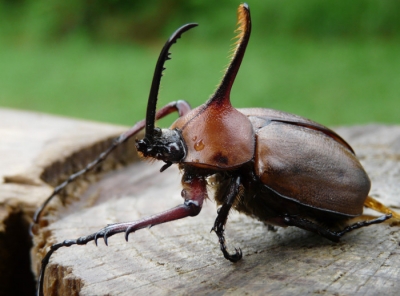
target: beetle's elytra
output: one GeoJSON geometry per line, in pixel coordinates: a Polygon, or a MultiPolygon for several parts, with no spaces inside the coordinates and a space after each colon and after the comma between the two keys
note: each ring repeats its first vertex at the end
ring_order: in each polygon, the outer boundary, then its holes
{"type": "Polygon", "coordinates": [[[234,254],[229,253],[225,245],[224,228],[231,208],[272,225],[285,227],[294,226],[314,232],[333,241],[337,241],[346,233],[355,229],[384,221],[392,217],[399,220],[400,216],[368,196],[370,188],[370,180],[349,144],[333,131],[319,124],[302,117],[270,109],[255,108],[249,109],[235,109],[230,102],[230,91],[243,58],[251,33],[250,9],[246,3],[238,7],[238,19],[239,33],[234,54],[218,88],[206,103],[192,110],[186,101],[172,102],[156,112],[157,97],[164,64],[169,58],[169,49],[185,31],[197,26],[193,24],[186,24],[174,32],[164,46],[157,62],[149,97],[146,118],[116,139],[111,147],[81,171],[69,177],[67,181],[55,188],[54,192],[36,212],[34,222],[38,222],[46,204],[68,184],[97,165],[116,147],[145,128],[145,138],[136,141],[136,148],[143,157],[156,159],[164,162],[161,172],[176,163],[183,172],[182,182],[184,203],[163,213],[134,222],[112,224],[90,235],[54,244],[43,258],[38,287],[38,294],[43,295],[43,279],[51,254],[62,246],[80,245],[103,238],[106,244],[109,237],[123,231],[127,241],[130,233],[143,228],[199,214],[204,200],[207,196],[207,181],[210,176],[214,177],[216,190],[214,198],[220,207],[212,230],[217,234],[224,257],[234,263],[242,258],[241,250],[237,248],[234,254]],[[384,213],[381,217],[352,224],[351,219],[362,215],[364,205],[384,213]],[[155,121],[175,111],[181,115],[169,129],[155,128],[155,121]]]}

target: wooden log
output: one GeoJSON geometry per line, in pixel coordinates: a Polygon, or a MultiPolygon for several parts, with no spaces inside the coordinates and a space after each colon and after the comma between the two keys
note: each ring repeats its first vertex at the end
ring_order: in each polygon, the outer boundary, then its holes
{"type": "MultiPolygon", "coordinates": [[[[32,243],[28,230],[33,213],[36,209],[52,191],[52,187],[74,171],[80,168],[102,150],[110,144],[111,139],[126,129],[126,127],[76,120],[36,113],[20,111],[9,109],[0,109],[0,255],[0,295],[33,295],[35,288],[35,279],[31,271],[30,250],[32,243]]],[[[95,176],[102,172],[110,170],[136,159],[136,152],[131,143],[123,147],[93,174],[79,180],[67,193],[71,196],[73,190],[82,189],[91,182],[96,180],[95,176]]]]}
{"type": "MultiPolygon", "coordinates": [[[[108,248],[100,238],[98,248],[92,241],[86,245],[60,249],[52,255],[45,277],[45,295],[94,295],[203,294],[298,295],[320,294],[327,295],[396,295],[400,289],[399,273],[400,259],[400,229],[386,224],[375,225],[357,230],[345,235],[339,243],[333,243],[317,235],[292,227],[270,231],[260,222],[237,213],[231,213],[227,224],[226,235],[229,248],[240,247],[244,255],[244,259],[235,264],[224,259],[220,251],[216,235],[210,232],[216,216],[216,206],[212,199],[206,202],[201,213],[197,217],[180,220],[132,233],[127,244],[122,234],[110,237],[108,248]]],[[[89,187],[79,200],[75,198],[65,207],[57,202],[44,218],[46,222],[40,229],[32,253],[34,271],[38,272],[41,259],[52,243],[90,234],[111,223],[133,220],[168,209],[183,202],[180,196],[180,173],[175,166],[159,174],[161,163],[138,162],[107,174],[99,181],[89,187]]],[[[370,176],[373,184],[371,194],[393,208],[400,208],[400,126],[369,125],[365,126],[336,129],[354,148],[370,176]]]]}

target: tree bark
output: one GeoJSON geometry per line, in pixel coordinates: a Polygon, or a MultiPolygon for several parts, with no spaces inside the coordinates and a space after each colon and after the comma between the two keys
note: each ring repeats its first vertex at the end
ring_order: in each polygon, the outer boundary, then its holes
{"type": "MultiPolygon", "coordinates": [[[[216,217],[216,206],[211,193],[199,216],[184,219],[138,231],[129,235],[129,242],[125,242],[123,233],[108,238],[108,248],[100,238],[97,247],[92,241],[86,245],[60,249],[53,254],[45,274],[45,295],[133,295],[156,294],[200,294],[303,295],[315,294],[330,295],[396,295],[400,289],[399,273],[400,259],[400,228],[384,224],[374,225],[347,233],[339,243],[333,243],[317,235],[294,227],[280,228],[275,232],[269,230],[263,223],[237,213],[231,213],[226,228],[227,244],[231,252],[239,246],[243,252],[243,259],[235,264],[223,259],[215,233],[209,233],[216,217]]],[[[85,180],[100,179],[86,189],[88,181],[82,181],[70,184],[65,207],[56,199],[42,218],[42,222],[35,238],[32,253],[32,265],[37,274],[41,260],[51,244],[90,234],[111,223],[135,220],[173,207],[183,202],[180,192],[180,172],[173,166],[160,174],[161,163],[137,162],[121,167],[119,157],[114,155],[100,176],[90,177],[85,180]]],[[[365,126],[335,129],[352,145],[370,177],[373,185],[371,195],[392,208],[400,208],[400,126],[369,125],[365,126]]],[[[81,140],[77,130],[70,132],[74,138],[70,144],[75,148],[67,151],[56,143],[45,151],[56,150],[55,155],[63,151],[63,160],[52,157],[44,168],[51,168],[53,162],[65,163],[81,150],[120,132],[120,128],[110,127],[109,134],[98,132],[98,138],[85,145],[86,139],[81,140]]],[[[32,214],[33,204],[43,201],[52,189],[40,180],[40,185],[19,184],[28,187],[26,191],[35,187],[44,189],[36,194],[28,214],[32,214]]],[[[33,163],[22,170],[31,172],[38,164],[33,163]]],[[[58,170],[52,170],[53,179],[59,181],[58,170]]],[[[40,155],[54,155],[49,152],[43,154],[43,149],[38,149],[40,155]]],[[[93,158],[99,150],[91,149],[93,158]]]]}

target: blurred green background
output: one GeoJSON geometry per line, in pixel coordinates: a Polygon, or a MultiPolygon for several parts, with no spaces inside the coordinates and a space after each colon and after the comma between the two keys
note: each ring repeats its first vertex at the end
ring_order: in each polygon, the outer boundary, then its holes
{"type": "MultiPolygon", "coordinates": [[[[188,100],[194,107],[206,101],[217,85],[227,64],[236,22],[236,11],[239,1],[162,0],[97,0],[0,0],[0,106],[31,110],[114,123],[130,125],[143,118],[154,66],[163,43],[176,28],[187,22],[198,22],[200,26],[185,34],[172,49],[172,60],[168,61],[159,96],[159,106],[178,99],[188,100]]],[[[400,123],[400,2],[396,0],[342,0],[338,1],[316,0],[249,0],[253,24],[252,36],[243,63],[232,92],[232,101],[235,107],[262,107],[278,109],[302,115],[326,125],[347,125],[373,122],[400,123]]]]}

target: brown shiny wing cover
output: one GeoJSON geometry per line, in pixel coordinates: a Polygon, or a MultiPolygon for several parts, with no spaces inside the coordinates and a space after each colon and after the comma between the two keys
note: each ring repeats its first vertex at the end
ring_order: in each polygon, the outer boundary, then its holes
{"type": "MultiPolygon", "coordinates": [[[[318,131],[318,124],[298,116],[269,109],[238,109],[248,117],[254,126],[256,134],[255,169],[256,173],[264,184],[284,197],[314,208],[352,216],[360,215],[363,209],[363,205],[370,189],[370,181],[365,171],[355,156],[344,144],[322,131],[318,131]],[[294,122],[298,121],[309,124],[313,124],[314,128],[289,123],[282,121],[271,121],[272,117],[281,118],[294,122]]],[[[325,127],[321,126],[325,130],[330,130],[325,127]]]]}

